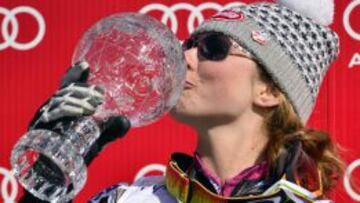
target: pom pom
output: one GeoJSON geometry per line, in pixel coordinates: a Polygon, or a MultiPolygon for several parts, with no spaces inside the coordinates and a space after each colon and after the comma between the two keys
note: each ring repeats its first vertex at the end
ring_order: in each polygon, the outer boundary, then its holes
{"type": "Polygon", "coordinates": [[[322,25],[327,26],[331,24],[332,24],[333,20],[334,12],[334,1],[332,0],[277,0],[278,4],[285,6],[299,13],[312,19],[316,22],[322,25]]]}

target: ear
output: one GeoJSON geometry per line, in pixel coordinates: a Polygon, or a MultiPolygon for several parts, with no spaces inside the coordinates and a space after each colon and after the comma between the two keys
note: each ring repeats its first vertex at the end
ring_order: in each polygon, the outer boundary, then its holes
{"type": "Polygon", "coordinates": [[[274,107],[279,105],[280,103],[280,93],[278,90],[274,90],[274,88],[270,85],[262,81],[259,81],[255,86],[255,92],[254,103],[256,106],[263,107],[274,107]]]}

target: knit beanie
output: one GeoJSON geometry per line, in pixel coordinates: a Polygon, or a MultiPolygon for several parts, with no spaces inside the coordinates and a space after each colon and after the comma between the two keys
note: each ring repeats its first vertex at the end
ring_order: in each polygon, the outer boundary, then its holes
{"type": "Polygon", "coordinates": [[[337,35],[328,27],[332,22],[333,12],[334,6],[331,0],[281,0],[277,3],[255,3],[233,7],[223,10],[204,22],[194,31],[193,35],[211,31],[223,33],[231,38],[254,55],[257,61],[261,65],[291,102],[296,112],[301,119],[303,123],[306,123],[314,107],[319,90],[320,85],[330,65],[338,55],[339,49],[339,41],[337,35]]]}

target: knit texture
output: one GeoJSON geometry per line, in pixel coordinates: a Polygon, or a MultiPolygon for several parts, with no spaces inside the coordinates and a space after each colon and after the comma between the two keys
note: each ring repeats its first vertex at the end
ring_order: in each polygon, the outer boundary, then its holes
{"type": "Polygon", "coordinates": [[[336,33],[327,27],[317,24],[313,20],[283,6],[271,3],[256,3],[229,8],[218,13],[208,20],[204,22],[197,28],[193,34],[197,34],[210,31],[220,32],[226,34],[254,55],[258,62],[272,78],[292,103],[297,113],[305,124],[306,123],[314,107],[321,83],[330,65],[338,55],[339,49],[339,41],[336,33]]]}

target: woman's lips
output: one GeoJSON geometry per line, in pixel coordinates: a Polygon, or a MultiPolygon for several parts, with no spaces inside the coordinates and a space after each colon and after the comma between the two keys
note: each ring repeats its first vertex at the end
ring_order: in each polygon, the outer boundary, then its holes
{"type": "Polygon", "coordinates": [[[196,86],[192,83],[188,81],[186,81],[184,87],[184,89],[190,89],[196,86]]]}

